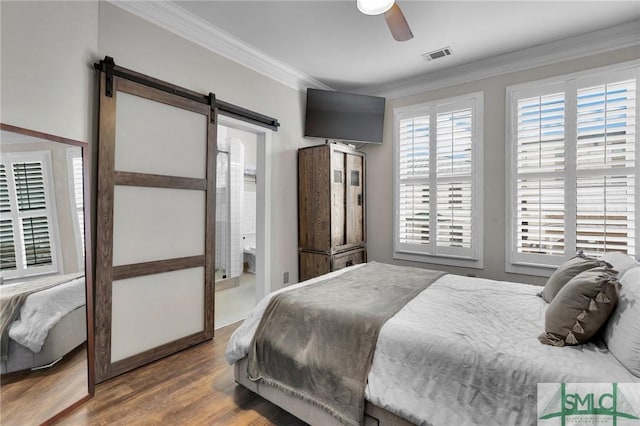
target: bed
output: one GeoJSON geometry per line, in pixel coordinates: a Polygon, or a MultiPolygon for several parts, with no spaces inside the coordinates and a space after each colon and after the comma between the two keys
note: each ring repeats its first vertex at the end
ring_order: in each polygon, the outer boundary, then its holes
{"type": "Polygon", "coordinates": [[[86,341],[86,323],[85,282],[83,274],[66,274],[29,281],[28,286],[17,284],[6,285],[0,288],[2,309],[2,359],[0,363],[0,373],[5,374],[23,370],[45,368],[52,365],[86,341]]]}
{"type": "MultiPolygon", "coordinates": [[[[331,280],[364,273],[371,263],[344,269],[273,293],[261,301],[249,317],[232,335],[227,348],[227,360],[234,365],[234,373],[237,382],[290,412],[308,423],[321,425],[340,424],[404,425],[409,424],[457,425],[490,424],[528,425],[537,423],[536,410],[537,383],[574,383],[639,383],[640,379],[619,362],[599,338],[578,346],[555,347],[541,344],[537,338],[545,328],[545,314],[548,304],[539,296],[540,286],[444,274],[411,299],[383,324],[379,332],[365,387],[363,416],[354,422],[335,416],[331,409],[314,400],[314,395],[300,395],[296,391],[269,381],[249,379],[251,367],[248,356],[255,344],[254,336],[268,307],[270,299],[282,293],[308,286],[320,287],[331,280]]],[[[409,271],[419,274],[423,270],[376,264],[403,279],[409,271]]]]}

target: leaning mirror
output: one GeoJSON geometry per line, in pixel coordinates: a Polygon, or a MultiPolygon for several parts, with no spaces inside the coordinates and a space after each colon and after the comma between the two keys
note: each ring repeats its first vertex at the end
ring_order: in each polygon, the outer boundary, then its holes
{"type": "Polygon", "coordinates": [[[88,204],[84,181],[88,174],[85,166],[88,162],[87,144],[0,123],[0,404],[0,425],[40,424],[53,422],[93,394],[92,337],[92,292],[89,226],[85,209],[88,204]]]}

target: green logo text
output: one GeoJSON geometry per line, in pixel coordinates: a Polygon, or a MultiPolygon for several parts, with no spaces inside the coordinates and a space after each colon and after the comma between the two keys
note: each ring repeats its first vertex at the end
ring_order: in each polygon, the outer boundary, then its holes
{"type": "Polygon", "coordinates": [[[620,392],[616,383],[612,383],[612,391],[603,393],[585,392],[579,392],[569,393],[567,392],[565,383],[561,383],[560,388],[556,393],[539,418],[540,420],[544,420],[559,417],[561,420],[561,425],[564,426],[566,422],[566,418],[570,416],[587,416],[592,419],[596,416],[611,416],[612,424],[616,426],[618,418],[622,418],[634,420],[639,419],[622,392],[620,392]]]}

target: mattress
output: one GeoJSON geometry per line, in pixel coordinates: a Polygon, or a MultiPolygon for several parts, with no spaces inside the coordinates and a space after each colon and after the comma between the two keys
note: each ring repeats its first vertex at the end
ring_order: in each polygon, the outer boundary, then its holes
{"type": "Polygon", "coordinates": [[[536,423],[537,383],[579,382],[636,382],[640,381],[615,359],[604,345],[596,342],[578,346],[554,347],[541,344],[536,337],[544,330],[544,313],[548,305],[536,294],[541,290],[538,286],[451,275],[445,275],[410,302],[384,325],[380,333],[365,395],[369,401],[417,424],[430,423],[436,425],[454,424],[481,425],[492,424],[527,425],[536,423]]]}
{"type": "Polygon", "coordinates": [[[4,374],[22,370],[43,367],[51,365],[59,360],[86,341],[87,337],[86,306],[83,306],[74,310],[60,319],[60,320],[49,332],[43,346],[39,352],[35,353],[11,339],[8,341],[8,360],[0,362],[0,374],[4,374]]]}
{"type": "MultiPolygon", "coordinates": [[[[26,299],[21,307],[19,316],[10,326],[8,335],[12,339],[36,353],[40,351],[50,330],[66,315],[74,310],[85,306],[86,293],[85,278],[81,277],[69,280],[50,288],[30,294],[26,299]]],[[[59,276],[66,280],[65,276],[59,276]]]]}
{"type": "MultiPolygon", "coordinates": [[[[576,382],[640,382],[640,378],[633,375],[610,354],[604,345],[597,342],[573,347],[554,347],[541,344],[536,338],[544,328],[544,313],[548,305],[536,295],[541,287],[523,284],[449,275],[445,275],[413,299],[384,325],[380,332],[365,394],[369,402],[416,424],[450,425],[481,425],[492,424],[527,425],[536,423],[536,401],[537,383],[576,382]]],[[[227,360],[232,363],[246,356],[253,335],[268,302],[268,296],[258,304],[253,312],[231,337],[227,350],[227,360]]],[[[280,291],[323,280],[324,276],[280,291]]],[[[332,276],[338,275],[343,271],[335,271],[332,276]]]]}
{"type": "Polygon", "coordinates": [[[10,307],[15,312],[17,308],[17,318],[8,325],[6,359],[0,363],[0,372],[3,374],[25,369],[41,367],[52,364],[84,342],[87,334],[86,313],[86,289],[84,276],[78,273],[63,275],[49,276],[29,282],[31,288],[26,288],[19,283],[9,285],[3,295],[3,309],[10,307]],[[28,294],[21,305],[17,303],[16,295],[28,294]],[[28,291],[44,287],[44,289],[33,292],[28,291]]]}

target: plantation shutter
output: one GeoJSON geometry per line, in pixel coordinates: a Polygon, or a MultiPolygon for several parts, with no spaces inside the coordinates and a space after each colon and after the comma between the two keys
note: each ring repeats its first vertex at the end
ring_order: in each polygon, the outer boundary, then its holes
{"type": "Polygon", "coordinates": [[[465,266],[481,267],[481,254],[479,243],[482,222],[481,197],[476,194],[482,186],[481,168],[475,162],[481,162],[482,143],[481,118],[482,110],[482,93],[468,95],[400,109],[394,111],[395,155],[396,175],[394,229],[394,256],[399,259],[458,265],[465,262],[465,266]]]}
{"type": "Polygon", "coordinates": [[[516,245],[518,253],[526,253],[550,255],[563,255],[565,250],[564,219],[565,206],[564,179],[565,157],[565,97],[563,92],[527,98],[518,100],[517,108],[516,155],[517,166],[516,189],[516,218],[517,222],[516,245]]]}
{"type": "Polygon", "coordinates": [[[0,262],[2,270],[16,270],[16,265],[15,240],[14,242],[12,220],[2,219],[0,222],[0,262]]]}
{"type": "Polygon", "coordinates": [[[636,217],[640,204],[637,194],[638,179],[637,100],[639,67],[633,66],[620,69],[586,73],[556,81],[527,84],[507,89],[511,116],[508,130],[510,150],[507,167],[510,172],[507,184],[511,191],[509,239],[511,243],[509,272],[539,273],[536,267],[552,268],[580,251],[595,257],[612,250],[638,257],[637,243],[640,236],[636,217]]]}
{"type": "Polygon", "coordinates": [[[71,161],[73,184],[73,200],[75,208],[75,212],[77,221],[79,241],[80,242],[82,259],[84,260],[85,249],[84,232],[84,211],[83,164],[81,155],[71,157],[71,161]]]}
{"type": "Polygon", "coordinates": [[[46,209],[46,207],[43,172],[41,162],[26,162],[22,163],[13,163],[14,180],[16,189],[18,210],[22,212],[46,209]]]}
{"type": "Polygon", "coordinates": [[[49,230],[49,223],[46,216],[37,216],[33,217],[28,217],[21,220],[24,243],[24,253],[25,265],[27,268],[36,266],[51,265],[52,261],[51,244],[49,230]]]}
{"type": "Polygon", "coordinates": [[[53,201],[48,191],[49,177],[46,169],[51,166],[49,154],[44,152],[4,153],[0,170],[0,211],[2,215],[0,222],[0,240],[1,268],[5,278],[21,277],[36,274],[57,272],[57,263],[54,253],[54,245],[52,217],[53,201]]]}
{"type": "Polygon", "coordinates": [[[617,82],[601,84],[578,89],[577,96],[577,177],[576,248],[590,254],[599,254],[606,251],[618,251],[635,256],[637,252],[635,239],[636,223],[635,151],[636,141],[636,83],[635,78],[617,82]]]}
{"type": "Polygon", "coordinates": [[[5,164],[0,164],[0,214],[2,214],[2,219],[0,219],[0,270],[16,270],[16,260],[15,245],[13,229],[13,223],[12,219],[8,217],[11,213],[11,209],[8,186],[5,164]]]}
{"type": "MultiPolygon", "coordinates": [[[[12,164],[16,193],[18,213],[46,213],[45,187],[42,162],[31,162],[16,163],[12,164]]],[[[52,258],[49,225],[46,215],[21,217],[21,227],[23,238],[24,264],[27,268],[37,266],[52,265],[52,258]]]]}
{"type": "Polygon", "coordinates": [[[0,164],[0,213],[7,214],[11,212],[11,208],[9,194],[7,178],[6,171],[4,164],[0,164]]]}
{"type": "Polygon", "coordinates": [[[437,196],[436,206],[437,218],[437,246],[442,247],[452,247],[471,248],[472,187],[472,113],[471,108],[439,113],[437,117],[437,138],[436,142],[437,152],[436,164],[437,196]]]}
{"type": "Polygon", "coordinates": [[[429,132],[429,115],[400,120],[399,157],[399,172],[400,178],[398,211],[399,219],[399,229],[398,238],[400,243],[407,244],[425,245],[430,243],[429,221],[430,217],[429,150],[430,137],[429,132]]]}

